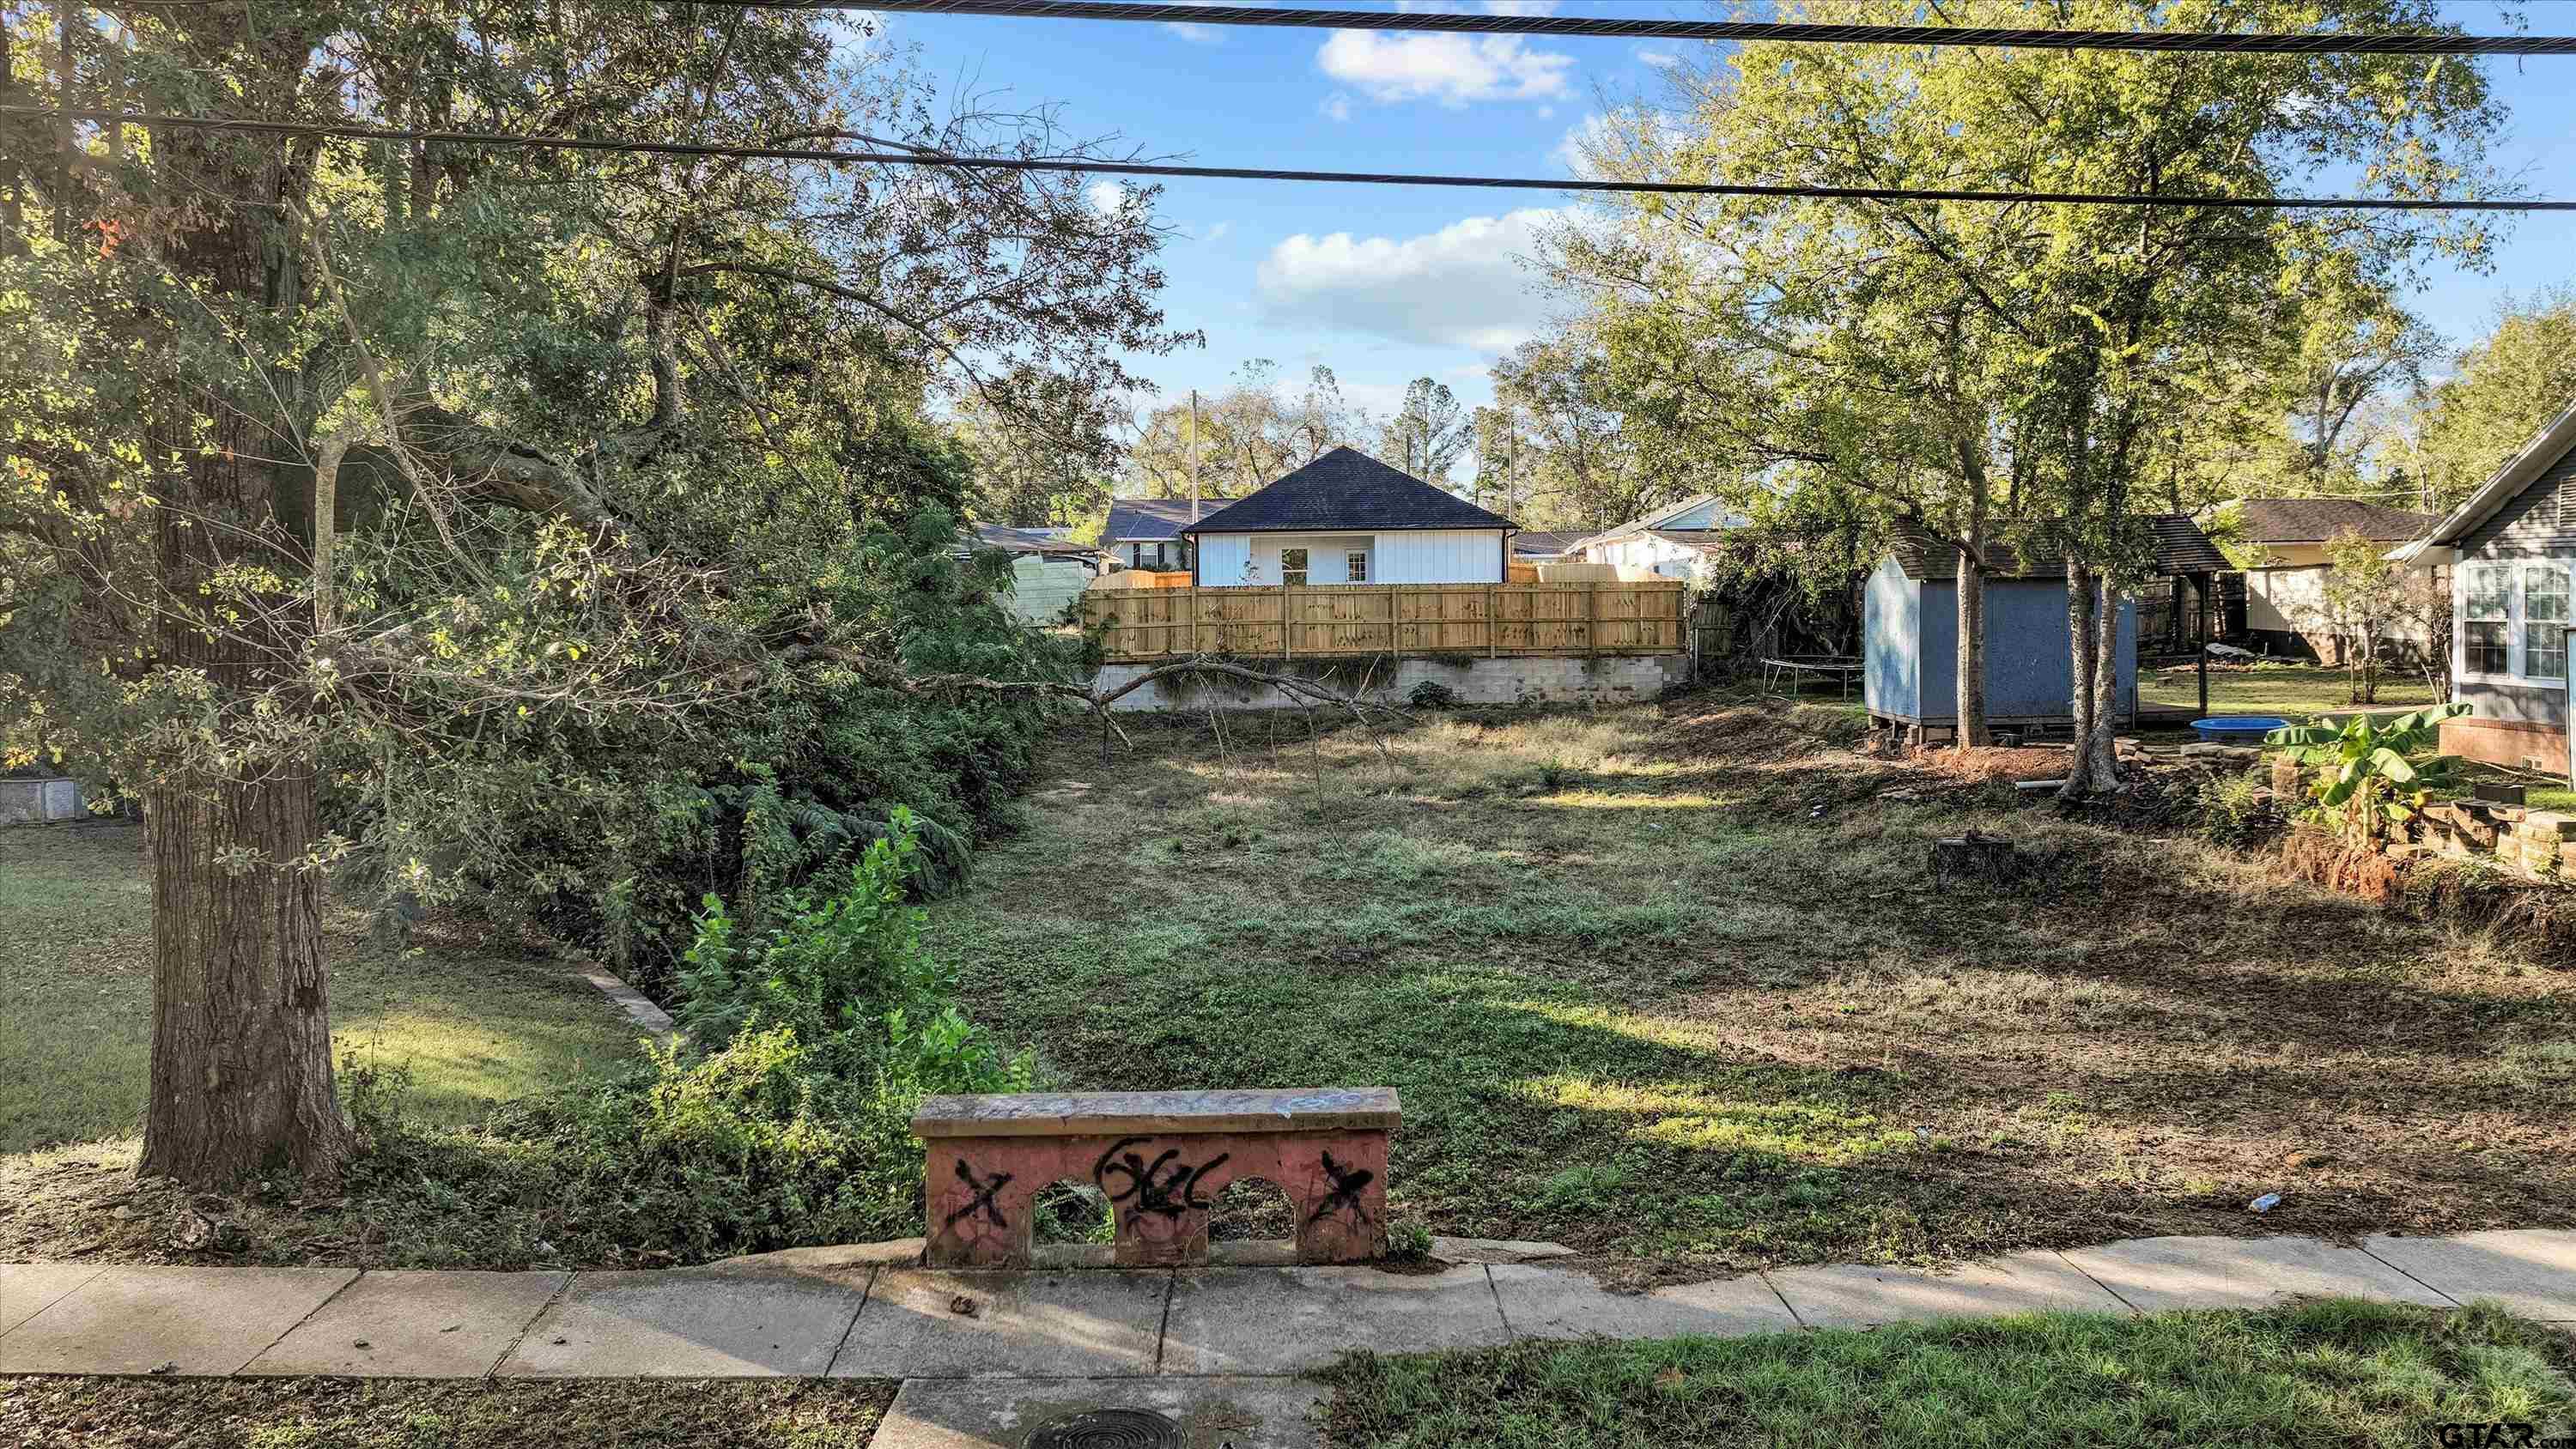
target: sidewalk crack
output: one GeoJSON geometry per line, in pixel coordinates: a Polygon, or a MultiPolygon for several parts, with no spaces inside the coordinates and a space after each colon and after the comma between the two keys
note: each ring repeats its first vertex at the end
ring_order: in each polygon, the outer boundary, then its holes
{"type": "Polygon", "coordinates": [[[547,1300],[517,1331],[479,1378],[486,1379],[493,1378],[515,1353],[538,1322],[564,1299],[578,1274],[574,1271],[568,1270],[563,1272],[561,1280],[547,1300]]]}
{"type": "Polygon", "coordinates": [[[260,1357],[307,1323],[367,1275],[368,1270],[360,1269],[355,1272],[322,1301],[291,1325],[227,1372],[226,1377],[238,1376],[260,1357]]]}
{"type": "Polygon", "coordinates": [[[2455,1305],[2461,1305],[2464,1301],[2406,1269],[2399,1264],[2385,1258],[2369,1249],[2366,1239],[2357,1239],[2355,1243],[2356,1248],[2372,1259],[2381,1263],[2402,1276],[2455,1305]]]}
{"type": "Polygon", "coordinates": [[[1757,1271],[1756,1275],[1772,1293],[1775,1298],[1790,1315],[1794,1324],[1803,1329],[1812,1327],[1803,1318],[1795,1307],[1778,1288],[1765,1272],[1757,1271]]]}
{"type": "Polygon", "coordinates": [[[1163,1362],[1173,1301],[1177,1294],[1178,1268],[1167,1271],[1165,1300],[1159,1325],[1152,1375],[1160,1376],[1164,1373],[1163,1362]]]}
{"type": "Polygon", "coordinates": [[[2143,1311],[2119,1294],[2111,1285],[2067,1258],[2063,1251],[2051,1250],[2065,1266],[2092,1282],[2133,1314],[2139,1314],[2143,1311]]]}
{"type": "Polygon", "coordinates": [[[1498,1316],[1506,1333],[1507,1341],[1521,1337],[1509,1322],[1508,1313],[1503,1304],[1499,1294],[1499,1287],[1493,1276],[1491,1263],[1483,1266],[1489,1290],[1493,1297],[1498,1316]]]}
{"type": "Polygon", "coordinates": [[[875,1280],[887,1270],[883,1264],[870,1264],[868,1271],[868,1278],[862,1289],[860,1303],[836,1344],[833,1353],[827,1361],[822,1377],[828,1378],[832,1376],[847,1348],[859,1320],[872,1298],[875,1280]]]}

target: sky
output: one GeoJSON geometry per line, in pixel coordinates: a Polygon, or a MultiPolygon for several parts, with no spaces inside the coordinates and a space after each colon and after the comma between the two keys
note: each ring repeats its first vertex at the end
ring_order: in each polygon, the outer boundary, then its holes
{"type": "MultiPolygon", "coordinates": [[[[1013,105],[1055,102],[1071,135],[1118,135],[1157,158],[1206,165],[1569,176],[1570,137],[1609,102],[1658,93],[1661,69],[1694,47],[1688,43],[1147,24],[900,14],[881,17],[887,42],[908,48],[945,94],[986,91],[1013,105]]],[[[1270,359],[1291,379],[1316,362],[1333,367],[1350,399],[1381,416],[1393,412],[1409,379],[1434,376],[1471,406],[1491,400],[1487,365],[1548,325],[1550,306],[1519,259],[1568,194],[1180,179],[1165,184],[1156,213],[1176,230],[1163,254],[1169,323],[1206,332],[1206,347],[1137,363],[1162,392],[1155,402],[1224,389],[1248,359],[1270,359]]],[[[2495,219],[2504,239],[2491,273],[2438,272],[2412,303],[2421,316],[2459,342],[2483,332],[2501,300],[2576,276],[2576,213],[2495,219]]],[[[2494,157],[2534,194],[2576,198],[2576,57],[2483,61],[2512,115],[2494,157]]],[[[1711,13],[1686,0],[1336,0],[1337,8],[1531,10],[1692,18],[1711,13]]],[[[2524,11],[2532,34],[2576,34],[2576,0],[2533,0],[2524,11]]],[[[2493,0],[2453,0],[2444,11],[2474,33],[2510,31],[2493,0]]]]}

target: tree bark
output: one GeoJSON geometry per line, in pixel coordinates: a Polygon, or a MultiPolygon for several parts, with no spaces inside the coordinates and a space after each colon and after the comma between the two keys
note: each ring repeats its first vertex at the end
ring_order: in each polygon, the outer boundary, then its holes
{"type": "Polygon", "coordinates": [[[2089,776],[2092,789],[2116,791],[2119,783],[2116,750],[2119,704],[2118,692],[2120,595],[2108,574],[2097,577],[2094,613],[2096,636],[2093,652],[2094,679],[2093,686],[2094,705],[2091,731],[2084,743],[2083,774],[2089,776]]]}
{"type": "Polygon", "coordinates": [[[1988,503],[1984,464],[1973,445],[1963,440],[1958,445],[1962,478],[1968,494],[1966,521],[1957,574],[1957,673],[1956,690],[1957,742],[1961,749],[1990,742],[1986,716],[1984,580],[1988,503]]]}
{"type": "MultiPolygon", "coordinates": [[[[355,1135],[340,1115],[333,1082],[317,870],[303,863],[319,836],[314,760],[308,748],[228,739],[217,763],[173,757],[146,791],[154,912],[154,1039],[142,1171],[211,1188],[267,1171],[326,1177],[350,1155],[355,1135]]],[[[178,421],[160,456],[176,459],[159,515],[156,590],[167,603],[157,642],[162,667],[201,670],[222,699],[267,689],[292,662],[300,620],[282,595],[230,625],[216,626],[217,580],[228,566],[249,562],[291,574],[302,550],[277,524],[276,438],[302,432],[276,405],[296,392],[218,373],[184,407],[213,422],[204,447],[178,421]]],[[[153,159],[168,194],[211,198],[168,246],[168,261],[219,309],[292,320],[305,287],[289,225],[310,185],[313,152],[222,138],[163,135],[153,159]]],[[[315,37],[260,35],[271,74],[299,75],[315,37]]]]}
{"type": "Polygon", "coordinates": [[[2094,664],[2099,642],[2094,625],[2095,583],[2092,569],[2070,561],[2066,570],[2071,664],[2070,711],[2074,728],[2067,783],[2060,789],[2060,798],[2079,798],[2089,791],[2089,746],[2095,726],[2094,664]]]}
{"type": "Polygon", "coordinates": [[[140,1172],[208,1186],[273,1172],[326,1177],[347,1158],[355,1137],[340,1115],[332,1073],[326,979],[319,929],[319,871],[298,865],[319,833],[314,778],[309,773],[153,792],[146,798],[155,944],[151,1091],[140,1172]]]}

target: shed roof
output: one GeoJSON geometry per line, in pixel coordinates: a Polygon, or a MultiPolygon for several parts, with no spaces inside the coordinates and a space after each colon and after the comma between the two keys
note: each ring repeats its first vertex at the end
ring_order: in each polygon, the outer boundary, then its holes
{"type": "MultiPolygon", "coordinates": [[[[2227,560],[2188,516],[2179,514],[2135,515],[2151,532],[2156,574],[2164,576],[2188,575],[2229,569],[2227,560]]],[[[1951,580],[1957,575],[1957,549],[1912,524],[1900,523],[1892,530],[1891,549],[1907,577],[1918,580],[1951,580]]],[[[2067,570],[2062,553],[2052,549],[2017,550],[2007,544],[1989,543],[1989,578],[2063,578],[2067,570]]]]}
{"type": "Polygon", "coordinates": [[[1516,555],[1531,556],[1551,556],[1563,553],[1584,539],[1585,535],[1579,530],[1520,531],[1512,538],[1512,550],[1516,555]]]}
{"type": "MultiPolygon", "coordinates": [[[[1156,541],[1176,538],[1180,529],[1192,521],[1193,502],[1187,499],[1121,499],[1112,501],[1102,536],[1106,541],[1156,541]]],[[[1197,505],[1199,516],[1203,517],[1224,507],[1225,500],[1204,500],[1197,505]]]]}
{"type": "Polygon", "coordinates": [[[2239,504],[2246,541],[2259,544],[2322,543],[2349,529],[2372,541],[2398,542],[2420,537],[2440,521],[2437,517],[2346,498],[2248,498],[2239,504]]]}
{"type": "Polygon", "coordinates": [[[1340,529],[1397,530],[1420,529],[1512,529],[1511,521],[1348,447],[1337,447],[1267,486],[1180,529],[1181,534],[1328,531],[1340,529]]]}

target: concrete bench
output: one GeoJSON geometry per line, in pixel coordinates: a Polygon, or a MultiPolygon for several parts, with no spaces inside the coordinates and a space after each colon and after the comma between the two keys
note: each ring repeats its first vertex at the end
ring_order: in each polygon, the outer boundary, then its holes
{"type": "Polygon", "coordinates": [[[911,1126],[927,1145],[925,1262],[938,1267],[1020,1267],[1031,1262],[1033,1205],[1040,1192],[1060,1180],[1097,1186],[1109,1200],[1115,1223],[1115,1261],[1122,1266],[1165,1266],[1205,1262],[1209,1247],[1209,1208],[1237,1177],[1261,1177],[1285,1189],[1295,1216],[1297,1259],[1305,1263],[1361,1262],[1385,1252],[1388,1137],[1400,1120],[1399,1096],[1393,1088],[939,1096],[926,1099],[911,1126]]]}

